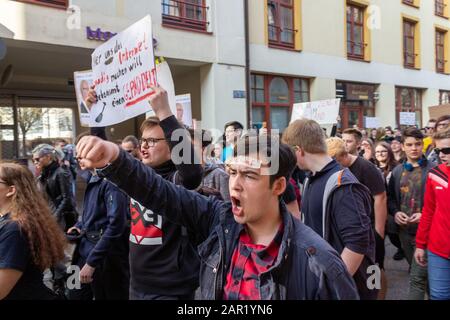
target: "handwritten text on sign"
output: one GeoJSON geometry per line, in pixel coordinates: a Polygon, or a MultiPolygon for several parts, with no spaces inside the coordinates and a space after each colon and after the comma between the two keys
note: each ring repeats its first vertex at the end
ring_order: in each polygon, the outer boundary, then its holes
{"type": "Polygon", "coordinates": [[[98,100],[97,104],[93,106],[89,123],[90,127],[106,126],[119,123],[149,111],[150,107],[147,100],[154,92],[152,88],[157,83],[152,42],[152,23],[149,15],[96,49],[92,55],[92,66],[95,89],[98,100]]]}
{"type": "Polygon", "coordinates": [[[339,113],[340,99],[333,99],[329,100],[315,101],[311,102],[294,104],[293,110],[292,112],[291,123],[299,119],[305,118],[317,121],[320,124],[333,124],[337,122],[337,118],[339,113]]]}

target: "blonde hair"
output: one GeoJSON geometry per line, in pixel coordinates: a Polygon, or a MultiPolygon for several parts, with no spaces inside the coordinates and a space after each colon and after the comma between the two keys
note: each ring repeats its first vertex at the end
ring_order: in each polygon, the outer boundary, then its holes
{"type": "Polygon", "coordinates": [[[339,157],[345,156],[349,153],[346,150],[345,146],[345,142],[340,138],[337,137],[327,138],[326,143],[327,147],[329,156],[334,158],[339,157]]]}
{"type": "Polygon", "coordinates": [[[292,123],[285,131],[282,138],[283,143],[287,144],[291,146],[297,146],[301,148],[306,152],[312,154],[323,154],[327,152],[327,149],[325,141],[326,136],[323,130],[317,122],[313,120],[304,119],[300,119],[292,123]]]}

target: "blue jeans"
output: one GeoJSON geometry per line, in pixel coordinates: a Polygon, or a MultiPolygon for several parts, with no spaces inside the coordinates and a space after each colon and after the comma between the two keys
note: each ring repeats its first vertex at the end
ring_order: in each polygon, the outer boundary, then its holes
{"type": "Polygon", "coordinates": [[[450,300],[450,259],[446,259],[441,257],[434,254],[430,251],[428,251],[428,269],[430,292],[430,300],[450,300]]]}

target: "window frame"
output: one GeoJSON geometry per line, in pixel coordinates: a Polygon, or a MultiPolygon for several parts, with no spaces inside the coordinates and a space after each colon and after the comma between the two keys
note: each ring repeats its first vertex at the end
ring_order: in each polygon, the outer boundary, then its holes
{"type": "Polygon", "coordinates": [[[450,104],[450,90],[439,90],[439,105],[448,104],[450,104]],[[444,103],[443,98],[445,93],[446,94],[449,96],[449,100],[448,103],[444,103]]]}
{"type": "Polygon", "coordinates": [[[435,33],[435,54],[436,72],[439,73],[445,73],[446,69],[447,59],[446,61],[445,48],[446,32],[442,30],[436,28],[435,33]],[[439,54],[439,49],[443,50],[442,51],[442,59],[440,59],[439,54]],[[438,42],[439,38],[439,34],[442,42],[438,42]],[[439,67],[440,62],[442,64],[442,68],[439,67]]]}
{"type": "Polygon", "coordinates": [[[295,50],[296,46],[296,34],[300,31],[296,29],[295,12],[295,0],[290,0],[291,4],[289,5],[283,2],[286,0],[266,0],[267,12],[267,23],[268,41],[269,47],[290,50],[295,50]],[[287,8],[291,10],[292,19],[292,23],[293,29],[286,29],[291,31],[292,35],[292,43],[284,42],[282,41],[281,37],[283,30],[281,27],[280,7],[287,8]],[[270,13],[270,9],[272,2],[275,7],[274,25],[270,23],[268,18],[270,13]],[[271,31],[269,30],[272,28],[276,28],[277,40],[274,40],[270,38],[271,31]]]}
{"type": "Polygon", "coordinates": [[[435,15],[443,18],[448,19],[448,17],[446,15],[446,8],[448,5],[446,1],[444,0],[435,0],[435,15]]]}
{"type": "MultiPolygon", "coordinates": [[[[358,9],[362,17],[362,23],[357,23],[352,19],[350,22],[348,13],[346,12],[347,40],[347,58],[352,59],[363,61],[365,60],[366,50],[366,45],[367,47],[365,36],[365,8],[359,5],[352,3],[346,3],[346,10],[350,7],[352,9],[358,9]],[[358,55],[354,53],[354,48],[355,44],[354,37],[355,26],[361,27],[361,50],[362,54],[358,55]],[[349,51],[349,43],[351,43],[352,48],[352,52],[349,51]],[[350,40],[348,37],[348,31],[350,27],[350,40]]],[[[353,11],[350,16],[353,17],[353,11]]]]}
{"type": "Polygon", "coordinates": [[[416,47],[416,38],[417,34],[416,30],[417,24],[419,22],[406,19],[403,19],[403,64],[405,68],[417,69],[416,62],[416,60],[418,55],[416,52],[417,48],[416,47]],[[407,43],[408,39],[410,42],[412,39],[412,47],[413,45],[412,53],[408,52],[408,48],[407,43]],[[406,34],[406,25],[410,25],[410,30],[412,30],[413,34],[412,36],[406,34]],[[413,63],[408,63],[407,57],[413,57],[413,63]]]}
{"type": "Polygon", "coordinates": [[[412,112],[419,113],[419,126],[422,127],[423,105],[423,90],[418,88],[406,87],[396,87],[396,101],[395,105],[396,105],[395,109],[396,113],[396,124],[400,127],[399,123],[400,119],[400,112],[412,112]],[[410,110],[404,110],[402,103],[402,98],[401,92],[405,89],[409,90],[409,95],[412,102],[410,110]],[[419,95],[418,99],[419,105],[417,106],[414,92],[419,95]]]}
{"type": "Polygon", "coordinates": [[[284,108],[289,107],[289,117],[292,113],[293,105],[297,103],[301,103],[295,100],[295,94],[300,92],[300,97],[306,93],[307,95],[307,101],[304,102],[310,101],[311,93],[311,88],[310,79],[305,77],[295,77],[280,75],[273,75],[257,73],[251,73],[251,103],[252,113],[254,108],[264,108],[264,121],[267,125],[267,129],[270,130],[272,129],[271,113],[271,108],[275,108],[280,107],[284,108]],[[286,103],[271,103],[270,98],[270,84],[274,78],[280,78],[284,79],[287,83],[289,92],[289,101],[286,103]],[[256,102],[254,98],[256,93],[255,90],[262,90],[259,88],[255,87],[256,81],[253,81],[259,76],[263,76],[264,98],[264,102],[256,102]],[[300,80],[300,90],[295,90],[294,80],[300,80]],[[306,91],[302,86],[306,82],[308,87],[306,91]]]}
{"type": "Polygon", "coordinates": [[[161,0],[161,8],[162,26],[172,28],[195,32],[212,34],[208,30],[210,23],[208,20],[208,11],[211,8],[207,5],[206,0],[197,0],[202,4],[189,3],[188,0],[161,0]],[[201,19],[193,19],[188,17],[186,7],[193,6],[196,10],[200,9],[201,19]],[[178,10],[178,15],[170,14],[170,9],[171,10],[178,10]],[[167,10],[169,13],[166,13],[167,10]]]}

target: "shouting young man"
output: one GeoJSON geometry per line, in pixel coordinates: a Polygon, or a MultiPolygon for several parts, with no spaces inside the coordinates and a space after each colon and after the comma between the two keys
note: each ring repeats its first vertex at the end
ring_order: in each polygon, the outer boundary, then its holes
{"type": "MultiPolygon", "coordinates": [[[[114,144],[91,137],[84,137],[77,146],[78,155],[85,166],[98,169],[98,174],[107,178],[147,208],[159,213],[170,220],[185,227],[202,241],[198,251],[201,258],[200,273],[201,299],[263,299],[357,299],[358,295],[355,284],[338,254],[322,239],[311,230],[289,214],[280,198],[285,189],[290,175],[295,166],[295,158],[290,148],[269,137],[245,137],[239,141],[228,164],[231,175],[229,183],[231,202],[223,202],[211,197],[207,198],[196,193],[175,185],[157,175],[153,169],[136,161],[114,144]]],[[[172,115],[168,103],[167,94],[162,88],[155,88],[156,93],[151,99],[151,105],[162,121],[172,115]]]]}

